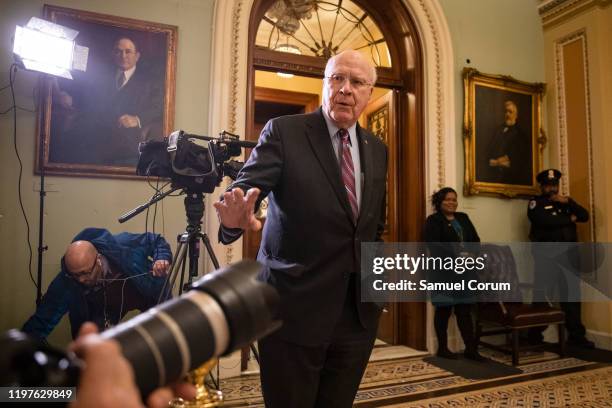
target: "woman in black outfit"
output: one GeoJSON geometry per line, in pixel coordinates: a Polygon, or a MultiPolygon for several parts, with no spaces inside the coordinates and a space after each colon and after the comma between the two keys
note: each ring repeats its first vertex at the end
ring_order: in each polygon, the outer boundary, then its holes
{"type": "MultiPolygon", "coordinates": [[[[457,194],[455,190],[449,187],[445,187],[432,195],[431,200],[435,213],[429,216],[426,221],[424,234],[426,242],[481,242],[474,226],[466,213],[457,212],[457,194]]],[[[437,355],[444,358],[456,359],[458,357],[448,349],[447,338],[448,321],[454,309],[459,329],[466,347],[464,357],[478,361],[485,360],[478,352],[471,312],[473,301],[469,296],[456,295],[451,298],[437,298],[435,293],[431,302],[435,305],[434,325],[438,341],[438,348],[437,355]]],[[[433,253],[436,247],[430,247],[433,256],[438,255],[433,253]]],[[[451,271],[441,271],[438,273],[455,273],[451,271]]],[[[449,251],[444,246],[443,251],[449,251]]]]}

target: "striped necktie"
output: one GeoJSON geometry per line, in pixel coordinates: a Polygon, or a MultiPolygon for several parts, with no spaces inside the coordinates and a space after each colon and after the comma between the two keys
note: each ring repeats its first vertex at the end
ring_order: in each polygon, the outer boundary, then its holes
{"type": "Polygon", "coordinates": [[[359,212],[355,184],[355,180],[354,167],[350,149],[350,143],[349,134],[346,129],[340,129],[337,133],[341,141],[341,147],[342,151],[341,156],[341,168],[342,178],[350,205],[353,213],[353,221],[356,222],[359,212]]]}
{"type": "Polygon", "coordinates": [[[126,78],[125,72],[120,72],[120,73],[117,78],[117,89],[119,90],[125,84],[126,78]]]}

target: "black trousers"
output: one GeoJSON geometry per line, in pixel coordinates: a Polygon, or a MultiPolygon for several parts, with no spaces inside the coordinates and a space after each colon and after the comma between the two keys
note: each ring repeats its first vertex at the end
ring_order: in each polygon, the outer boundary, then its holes
{"type": "MultiPolygon", "coordinates": [[[[581,303],[575,300],[580,300],[580,285],[579,278],[566,271],[562,271],[559,265],[547,257],[540,254],[534,255],[535,261],[535,280],[534,284],[536,293],[533,300],[537,303],[548,294],[549,298],[555,300],[559,300],[559,305],[565,314],[565,324],[568,334],[569,340],[581,340],[586,335],[586,330],[581,319],[581,303]],[[558,293],[553,292],[556,289],[558,293]]],[[[548,326],[531,327],[528,331],[528,340],[535,342],[539,342],[543,341],[543,332],[548,326]]]]}
{"type": "MultiPolygon", "coordinates": [[[[370,356],[376,336],[376,328],[370,329],[363,328],[359,320],[356,308],[355,277],[351,277],[342,315],[329,342],[313,346],[304,346],[288,342],[273,334],[259,341],[261,384],[266,407],[271,408],[340,408],[351,407],[370,356]]],[[[312,329],[316,331],[316,322],[306,322],[312,325],[312,329]]]]}
{"type": "Polygon", "coordinates": [[[475,351],[477,347],[474,331],[474,327],[471,314],[472,308],[472,304],[455,304],[457,305],[440,306],[436,306],[434,316],[434,326],[438,342],[438,347],[441,349],[448,349],[448,336],[447,332],[449,319],[454,309],[459,329],[466,347],[466,352],[475,351]]]}
{"type": "MultiPolygon", "coordinates": [[[[568,334],[569,340],[580,340],[585,337],[586,331],[585,327],[582,323],[581,316],[581,302],[560,302],[559,305],[565,314],[565,324],[568,334]]],[[[528,330],[528,337],[530,341],[537,342],[543,341],[543,332],[548,326],[540,326],[538,327],[533,327],[528,330]]]]}

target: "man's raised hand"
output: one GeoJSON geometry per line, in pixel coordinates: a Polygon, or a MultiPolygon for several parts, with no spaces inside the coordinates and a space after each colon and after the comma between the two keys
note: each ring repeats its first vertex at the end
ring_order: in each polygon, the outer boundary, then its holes
{"type": "Polygon", "coordinates": [[[248,190],[246,196],[240,188],[235,188],[223,194],[223,199],[213,203],[218,215],[221,224],[227,228],[238,228],[245,230],[258,231],[261,227],[261,222],[256,218],[254,213],[255,205],[260,192],[259,188],[252,188],[248,190]]]}

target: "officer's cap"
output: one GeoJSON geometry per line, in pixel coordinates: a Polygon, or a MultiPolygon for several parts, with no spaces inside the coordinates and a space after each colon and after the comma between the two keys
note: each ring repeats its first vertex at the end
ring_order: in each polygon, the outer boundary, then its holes
{"type": "Polygon", "coordinates": [[[548,169],[539,173],[536,178],[539,184],[543,185],[554,184],[558,184],[562,174],[559,170],[555,169],[548,169]]]}

